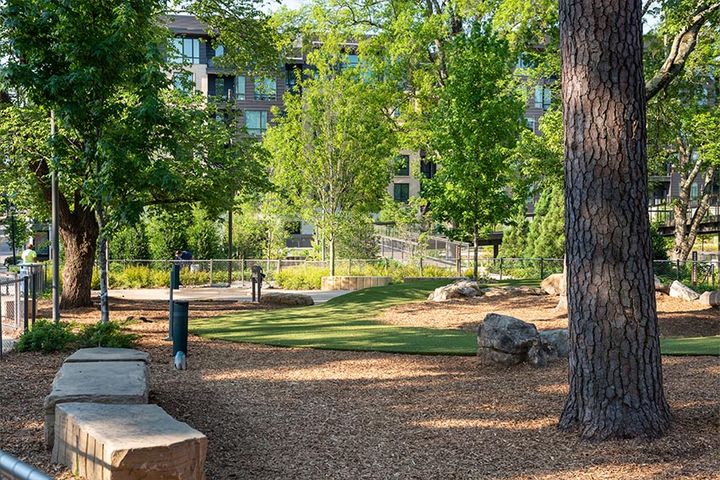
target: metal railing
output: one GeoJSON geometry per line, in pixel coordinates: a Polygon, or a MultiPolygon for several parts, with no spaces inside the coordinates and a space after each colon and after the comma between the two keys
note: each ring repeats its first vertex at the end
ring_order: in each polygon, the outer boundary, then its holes
{"type": "Polygon", "coordinates": [[[28,330],[30,325],[34,325],[37,315],[37,309],[38,297],[42,296],[46,287],[46,270],[44,264],[29,264],[22,266],[20,273],[0,274],[0,359],[3,354],[2,337],[6,330],[11,336],[16,336],[28,330]]]}
{"type": "Polygon", "coordinates": [[[52,477],[41,471],[19,460],[15,457],[0,450],[0,480],[52,480],[52,477]]]}

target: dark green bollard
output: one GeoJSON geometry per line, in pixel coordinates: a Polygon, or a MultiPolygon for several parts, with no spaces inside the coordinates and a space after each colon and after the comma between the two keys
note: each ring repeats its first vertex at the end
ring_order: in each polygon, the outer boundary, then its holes
{"type": "Polygon", "coordinates": [[[189,302],[185,301],[175,301],[173,308],[172,334],[173,344],[173,358],[181,350],[187,357],[188,329],[188,314],[189,302]]]}
{"type": "Polygon", "coordinates": [[[181,269],[180,265],[176,264],[173,264],[172,266],[170,282],[171,283],[170,287],[174,290],[179,289],[180,285],[180,273],[181,269]]]}

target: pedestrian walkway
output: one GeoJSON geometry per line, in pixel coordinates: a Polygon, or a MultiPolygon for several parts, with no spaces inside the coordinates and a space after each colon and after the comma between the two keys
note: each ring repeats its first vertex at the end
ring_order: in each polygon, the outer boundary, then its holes
{"type": "MultiPolygon", "coordinates": [[[[189,287],[176,290],[173,295],[174,300],[197,301],[251,301],[251,289],[245,288],[189,287]]],[[[134,300],[169,301],[169,289],[111,289],[108,294],[112,298],[134,300]]],[[[343,290],[331,291],[305,290],[262,289],[263,292],[301,293],[311,296],[316,305],[349,292],[343,290]]]]}

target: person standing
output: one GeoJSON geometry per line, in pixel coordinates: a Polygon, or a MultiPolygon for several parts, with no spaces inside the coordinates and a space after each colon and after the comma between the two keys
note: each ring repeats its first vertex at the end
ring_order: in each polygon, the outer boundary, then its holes
{"type": "Polygon", "coordinates": [[[37,253],[35,252],[33,244],[29,243],[26,247],[26,249],[22,252],[21,257],[23,264],[31,264],[36,263],[37,259],[37,253]]]}

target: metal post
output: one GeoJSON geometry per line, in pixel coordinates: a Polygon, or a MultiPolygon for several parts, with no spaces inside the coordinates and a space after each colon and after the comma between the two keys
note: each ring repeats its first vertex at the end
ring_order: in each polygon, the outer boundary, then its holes
{"type": "Polygon", "coordinates": [[[543,280],[544,278],[544,258],[540,258],[540,280],[543,280]]]}
{"type": "Polygon", "coordinates": [[[210,259],[210,263],[209,272],[210,273],[209,278],[209,286],[212,287],[213,283],[213,259],[210,259]]]}
{"type": "Polygon", "coordinates": [[[502,281],[503,277],[503,257],[500,257],[500,261],[499,276],[499,280],[502,281]]]}
{"type": "Polygon", "coordinates": [[[57,169],[57,163],[55,155],[54,138],[55,140],[56,128],[54,111],[51,111],[51,141],[53,142],[52,151],[53,164],[51,174],[51,215],[52,219],[51,236],[52,279],[52,309],[53,321],[57,324],[60,320],[60,289],[59,248],[59,191],[57,169]]]}
{"type": "Polygon", "coordinates": [[[228,287],[232,287],[232,241],[233,229],[232,208],[228,212],[228,256],[227,254],[228,260],[228,287]]]}
{"type": "Polygon", "coordinates": [[[245,273],[244,275],[245,269],[245,262],[244,255],[241,259],[241,279],[242,287],[244,287],[245,283],[245,273]]]}
{"type": "Polygon", "coordinates": [[[34,326],[36,320],[37,314],[37,292],[38,280],[38,272],[35,270],[33,270],[32,283],[32,326],[34,326]]]}
{"type": "Polygon", "coordinates": [[[693,251],[691,257],[691,282],[693,286],[697,286],[697,263],[698,255],[696,251],[693,251]]]}
{"type": "Polygon", "coordinates": [[[23,324],[24,332],[28,332],[29,322],[29,291],[29,276],[25,275],[22,279],[23,291],[23,324]]]}
{"type": "Polygon", "coordinates": [[[678,259],[676,259],[676,280],[679,281],[680,281],[680,260],[678,259]]]}

